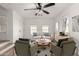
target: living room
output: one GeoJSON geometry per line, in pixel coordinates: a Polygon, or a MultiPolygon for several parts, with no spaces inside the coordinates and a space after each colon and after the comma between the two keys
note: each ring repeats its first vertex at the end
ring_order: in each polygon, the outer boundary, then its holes
{"type": "MultiPolygon", "coordinates": [[[[23,54],[24,53],[20,54],[20,52],[16,50],[18,49],[16,48],[13,47],[16,46],[16,42],[19,40],[23,40],[23,39],[27,41],[26,39],[28,39],[32,41],[36,41],[37,43],[34,42],[34,44],[38,45],[38,47],[36,46],[35,45],[32,49],[31,47],[31,51],[34,51],[31,56],[33,56],[35,52],[36,53],[35,56],[51,56],[52,52],[53,53],[52,57],[53,56],[55,55],[55,56],[60,55],[58,56],[64,55],[62,52],[62,54],[57,52],[57,55],[54,54],[56,53],[52,51],[51,50],[52,45],[51,44],[52,40],[57,39],[57,40],[65,38],[72,38],[72,40],[76,43],[75,46],[71,52],[74,52],[74,54],[73,53],[69,54],[72,55],[72,54],[78,56],[79,55],[78,48],[79,50],[78,31],[78,27],[74,25],[78,25],[76,21],[74,21],[74,19],[78,20],[79,10],[78,5],[79,7],[79,3],[0,3],[0,40],[1,42],[6,41],[10,41],[2,45],[4,45],[8,44],[8,45],[10,46],[6,46],[9,48],[5,48],[4,46],[3,50],[1,47],[0,55],[10,55],[12,53],[11,55],[15,55],[15,54],[18,55],[25,55],[23,54]],[[35,9],[38,4],[39,7],[39,4],[43,6],[47,5],[47,4],[51,5],[51,4],[53,5],[45,9],[45,10],[50,13],[49,14],[42,11],[42,8],[37,8],[39,10],[26,10],[31,8],[34,7],[35,9]],[[7,53],[9,49],[11,49],[9,54],[7,53]],[[43,42],[41,47],[40,45],[40,42],[43,42]],[[55,35],[63,35],[60,37],[55,35]],[[43,40],[41,41],[39,42],[39,40],[43,40]],[[67,22],[66,24],[64,23],[67,22]],[[67,36],[65,37],[62,36],[67,36]],[[38,40],[35,39],[40,39],[38,40]],[[46,44],[45,42],[46,40],[46,44]],[[11,43],[9,44],[7,43],[11,43]],[[46,49],[47,47],[47,51],[46,49]],[[44,39],[44,42],[43,41],[44,39]],[[36,50],[38,51],[35,51],[36,50]]],[[[27,55],[28,57],[27,53],[25,56],[27,55]]],[[[17,48],[19,49],[19,50],[21,49],[17,48]]]]}

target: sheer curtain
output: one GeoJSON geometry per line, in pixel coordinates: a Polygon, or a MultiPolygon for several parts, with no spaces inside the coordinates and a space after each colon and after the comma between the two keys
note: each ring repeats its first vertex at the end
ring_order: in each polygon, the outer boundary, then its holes
{"type": "Polygon", "coordinates": [[[58,31],[61,32],[65,32],[66,28],[67,18],[65,18],[58,21],[58,31]]]}
{"type": "Polygon", "coordinates": [[[72,18],[72,30],[75,32],[79,32],[79,15],[72,18]]]}
{"type": "Polygon", "coordinates": [[[62,26],[62,31],[65,32],[66,28],[67,18],[65,18],[61,21],[63,21],[62,26]]]}

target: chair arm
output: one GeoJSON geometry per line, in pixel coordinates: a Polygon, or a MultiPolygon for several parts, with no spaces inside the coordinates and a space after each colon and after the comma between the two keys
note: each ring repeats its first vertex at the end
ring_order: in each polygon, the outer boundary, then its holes
{"type": "Polygon", "coordinates": [[[51,51],[52,51],[54,55],[59,56],[61,55],[61,48],[57,46],[55,45],[57,44],[52,43],[51,46],[51,51]]]}
{"type": "Polygon", "coordinates": [[[30,47],[31,56],[35,56],[38,49],[38,47],[36,43],[33,43],[35,44],[30,47]]]}
{"type": "Polygon", "coordinates": [[[49,44],[56,46],[57,44],[57,42],[52,42],[49,44]]]}

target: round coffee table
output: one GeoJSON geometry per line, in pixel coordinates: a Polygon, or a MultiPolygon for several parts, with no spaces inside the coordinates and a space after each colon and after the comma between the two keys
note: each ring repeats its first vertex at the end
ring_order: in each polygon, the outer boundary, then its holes
{"type": "Polygon", "coordinates": [[[50,44],[51,40],[49,39],[37,39],[36,41],[38,45],[39,46],[43,48],[50,47],[50,44]]]}

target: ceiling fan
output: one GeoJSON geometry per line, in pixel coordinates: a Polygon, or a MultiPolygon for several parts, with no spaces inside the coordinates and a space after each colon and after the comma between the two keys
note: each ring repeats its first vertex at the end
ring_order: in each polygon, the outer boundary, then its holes
{"type": "Polygon", "coordinates": [[[39,13],[40,12],[42,11],[47,14],[51,14],[47,11],[43,9],[51,6],[54,6],[56,4],[54,3],[49,3],[43,6],[42,3],[35,3],[36,8],[26,9],[23,10],[39,10],[39,12],[37,13],[35,13],[36,17],[39,13]]]}

